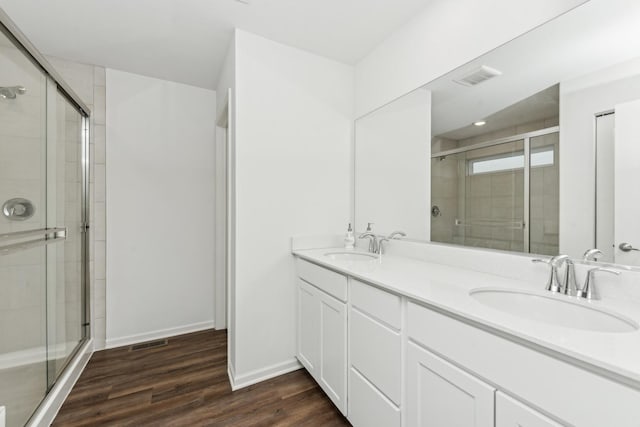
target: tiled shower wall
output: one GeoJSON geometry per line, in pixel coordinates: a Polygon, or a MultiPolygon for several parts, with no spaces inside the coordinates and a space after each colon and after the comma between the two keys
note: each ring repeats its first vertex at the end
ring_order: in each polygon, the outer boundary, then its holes
{"type": "Polygon", "coordinates": [[[90,123],[90,196],[89,247],[90,259],[89,263],[90,277],[89,290],[90,294],[91,326],[91,333],[94,339],[94,349],[99,350],[105,348],[106,330],[106,218],[105,212],[106,206],[105,141],[106,143],[105,114],[106,106],[105,99],[106,89],[105,68],[97,66],[76,63],[48,56],[49,61],[63,78],[89,107],[92,112],[90,123]]]}

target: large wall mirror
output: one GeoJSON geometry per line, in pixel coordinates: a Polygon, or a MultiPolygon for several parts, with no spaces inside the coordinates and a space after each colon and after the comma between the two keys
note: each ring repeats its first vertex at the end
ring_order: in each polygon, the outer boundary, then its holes
{"type": "Polygon", "coordinates": [[[591,0],[577,8],[355,121],[355,229],[361,233],[370,222],[378,235],[403,230],[409,239],[536,254],[553,255],[561,253],[580,258],[586,249],[598,247],[604,254],[599,261],[640,266],[640,225],[640,51],[640,3],[636,0],[591,0]]]}

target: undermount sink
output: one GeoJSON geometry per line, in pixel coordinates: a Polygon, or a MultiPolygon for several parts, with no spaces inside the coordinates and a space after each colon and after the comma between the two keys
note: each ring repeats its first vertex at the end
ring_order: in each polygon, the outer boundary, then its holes
{"type": "Polygon", "coordinates": [[[348,252],[330,252],[324,254],[330,259],[336,261],[371,261],[377,258],[377,255],[368,253],[358,252],[348,252]]]}
{"type": "Polygon", "coordinates": [[[636,322],[623,316],[610,311],[590,306],[583,302],[571,299],[567,296],[550,294],[546,295],[540,293],[518,290],[491,288],[480,288],[469,291],[470,296],[488,307],[510,314],[532,320],[556,326],[598,332],[619,333],[636,331],[640,328],[636,322]]]}

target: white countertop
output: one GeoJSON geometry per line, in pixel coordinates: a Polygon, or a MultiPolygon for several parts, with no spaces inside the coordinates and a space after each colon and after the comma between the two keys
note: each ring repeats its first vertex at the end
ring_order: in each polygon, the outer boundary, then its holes
{"type": "MultiPolygon", "coordinates": [[[[520,281],[485,273],[407,258],[390,255],[369,262],[332,260],[324,254],[331,252],[345,252],[344,248],[326,248],[322,249],[294,250],[293,254],[301,258],[373,284],[416,301],[465,318],[472,322],[551,351],[559,356],[569,357],[584,366],[640,388],[640,331],[620,333],[595,332],[562,327],[531,320],[491,308],[481,303],[469,295],[470,290],[483,287],[531,290],[544,292],[545,283],[535,284],[525,281],[520,281]]],[[[589,306],[615,312],[640,324],[640,304],[620,300],[608,299],[604,301],[582,302],[589,306]]],[[[557,298],[569,298],[561,295],[557,298]]]]}

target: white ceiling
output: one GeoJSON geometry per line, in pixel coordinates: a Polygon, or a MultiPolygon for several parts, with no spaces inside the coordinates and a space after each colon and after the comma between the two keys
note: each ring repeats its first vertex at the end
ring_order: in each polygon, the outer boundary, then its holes
{"type": "Polygon", "coordinates": [[[602,0],[588,2],[536,29],[470,62],[424,86],[432,91],[432,131],[434,135],[440,135],[469,126],[474,121],[490,118],[495,113],[559,82],[564,83],[603,69],[638,58],[640,53],[640,2],[636,0],[602,0]],[[453,81],[484,64],[499,70],[504,74],[473,87],[465,87],[453,81]]]}
{"type": "Polygon", "coordinates": [[[79,62],[94,64],[207,88],[215,89],[221,67],[234,27],[238,28],[345,63],[354,64],[397,28],[406,22],[427,4],[429,0],[247,0],[249,5],[233,0],[0,0],[0,5],[42,53],[79,62]]]}
{"type": "Polygon", "coordinates": [[[471,123],[464,127],[437,136],[457,141],[514,127],[525,124],[547,119],[558,118],[559,114],[559,83],[524,99],[509,106],[482,119],[487,123],[482,126],[476,126],[471,123]]]}

